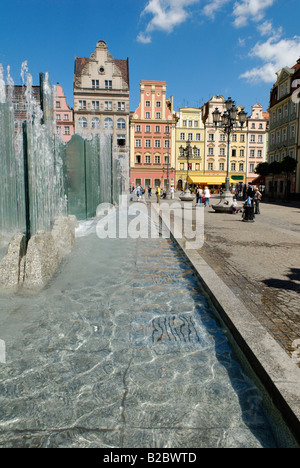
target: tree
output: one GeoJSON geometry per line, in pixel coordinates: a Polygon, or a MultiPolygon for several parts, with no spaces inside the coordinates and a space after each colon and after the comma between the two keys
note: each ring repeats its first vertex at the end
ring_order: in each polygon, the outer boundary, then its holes
{"type": "Polygon", "coordinates": [[[269,163],[265,162],[264,163],[260,163],[256,166],[255,171],[255,173],[261,176],[267,176],[269,173],[269,163]]]}

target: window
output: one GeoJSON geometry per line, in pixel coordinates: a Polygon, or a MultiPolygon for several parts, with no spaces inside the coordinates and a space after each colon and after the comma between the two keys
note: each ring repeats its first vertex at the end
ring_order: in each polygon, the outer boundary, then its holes
{"type": "Polygon", "coordinates": [[[201,139],[201,134],[200,133],[196,133],[196,141],[200,141],[201,139]]]}
{"type": "Polygon", "coordinates": [[[110,118],[106,118],[104,121],[104,128],[108,129],[112,129],[113,127],[113,120],[110,118]]]}
{"type": "Polygon", "coordinates": [[[214,141],[214,134],[209,134],[209,141],[214,141]]]}
{"type": "Polygon", "coordinates": [[[255,129],[255,123],[252,123],[251,126],[252,129],[255,129]]]}
{"type": "Polygon", "coordinates": [[[193,139],[193,134],[192,133],[188,133],[188,141],[192,141],[193,139]]]}
{"type": "Polygon", "coordinates": [[[157,155],[155,157],[155,164],[160,164],[160,157],[161,156],[157,155]]]}
{"type": "Polygon", "coordinates": [[[150,101],[145,101],[145,105],[146,107],[150,107],[151,104],[150,101]]]}
{"type": "Polygon", "coordinates": [[[165,133],[169,134],[170,132],[170,127],[169,126],[165,126],[165,133]]]}
{"type": "Polygon", "coordinates": [[[209,171],[213,171],[214,165],[213,163],[208,163],[208,169],[209,171]]]}
{"type": "Polygon", "coordinates": [[[156,113],[156,118],[159,119],[161,118],[161,113],[159,112],[156,113]]]}
{"type": "Polygon", "coordinates": [[[220,156],[224,156],[225,154],[225,148],[220,148],[220,156]]]}
{"type": "Polygon", "coordinates": [[[145,146],[146,148],[150,148],[151,146],[151,140],[150,139],[146,139],[145,142],[145,146]]]}
{"type": "Polygon", "coordinates": [[[161,144],[160,140],[155,140],[155,148],[160,148],[160,142],[161,144]]]}
{"type": "Polygon", "coordinates": [[[244,164],[243,163],[239,163],[239,171],[243,171],[244,169],[244,164]]]}
{"type": "Polygon", "coordinates": [[[184,170],[184,163],[180,163],[180,170],[184,170]]]}
{"type": "Polygon", "coordinates": [[[221,142],[225,141],[225,134],[220,134],[220,140],[221,142]]]}
{"type": "Polygon", "coordinates": [[[185,133],[180,133],[180,140],[183,141],[185,140],[185,133]]]}
{"type": "Polygon", "coordinates": [[[64,134],[66,135],[70,135],[70,127],[69,126],[65,126],[64,129],[64,134]]]}
{"type": "Polygon", "coordinates": [[[263,136],[262,135],[258,135],[258,143],[263,143],[263,136]]]}
{"type": "Polygon", "coordinates": [[[262,158],[262,150],[258,150],[257,156],[258,158],[262,158]]]}
{"type": "Polygon", "coordinates": [[[99,118],[95,117],[94,117],[91,122],[92,128],[97,129],[101,128],[100,127],[100,122],[99,118]]]}
{"type": "Polygon", "coordinates": [[[118,119],[117,122],[117,128],[120,129],[125,129],[126,127],[126,123],[124,119],[118,119]]]}
{"type": "Polygon", "coordinates": [[[86,100],[79,100],[79,108],[80,110],[85,109],[86,109],[86,100]]]}
{"type": "Polygon", "coordinates": [[[64,114],[64,120],[67,121],[69,120],[68,114],[64,114]]]}
{"type": "Polygon", "coordinates": [[[294,139],[295,137],[295,126],[292,126],[291,129],[291,139],[294,139]]]}
{"type": "Polygon", "coordinates": [[[60,108],[61,106],[60,101],[56,101],[56,108],[60,108]]]}
{"type": "Polygon", "coordinates": [[[235,157],[236,157],[237,153],[237,151],[238,150],[234,149],[232,151],[232,156],[235,157]]]}
{"type": "Polygon", "coordinates": [[[99,110],[99,101],[92,101],[92,110],[99,110]]]}
{"type": "Polygon", "coordinates": [[[255,150],[250,150],[250,157],[255,157],[255,150]]]}
{"type": "Polygon", "coordinates": [[[194,121],[194,127],[198,127],[199,126],[199,122],[198,121],[194,121]]]}
{"type": "Polygon", "coordinates": [[[137,147],[141,147],[141,139],[136,139],[135,146],[137,147]]]}
{"type": "Polygon", "coordinates": [[[145,158],[145,162],[146,164],[150,164],[151,162],[151,156],[150,155],[146,155],[145,158]]]}
{"type": "Polygon", "coordinates": [[[250,168],[249,171],[250,173],[254,173],[254,164],[250,164],[250,168]]]}
{"type": "Polygon", "coordinates": [[[237,134],[233,134],[232,136],[232,140],[233,142],[237,142],[237,134]]]}
{"type": "Polygon", "coordinates": [[[95,89],[99,89],[99,80],[92,80],[92,88],[95,89]]]}
{"type": "Polygon", "coordinates": [[[156,133],[160,133],[160,126],[155,126],[155,131],[156,133]]]}
{"type": "Polygon", "coordinates": [[[219,169],[220,171],[224,171],[225,170],[225,166],[224,163],[220,163],[219,165],[219,169]]]}
{"type": "Polygon", "coordinates": [[[57,121],[61,120],[61,115],[60,114],[56,114],[56,119],[57,121]]]}
{"type": "Polygon", "coordinates": [[[169,140],[165,140],[164,143],[164,148],[170,148],[170,141],[169,140]]]}
{"type": "Polygon", "coordinates": [[[198,147],[195,151],[195,155],[196,157],[200,157],[201,153],[200,155],[200,150],[198,147]]]}
{"type": "Polygon", "coordinates": [[[214,148],[208,148],[208,155],[214,155],[214,148]]]}
{"type": "Polygon", "coordinates": [[[141,132],[141,125],[136,125],[136,132],[141,132]]]}
{"type": "Polygon", "coordinates": [[[145,114],[145,118],[148,119],[150,119],[150,112],[146,112],[145,114]]]}
{"type": "Polygon", "coordinates": [[[164,162],[165,164],[169,164],[169,156],[165,156],[164,158],[164,162]]]}
{"type": "Polygon", "coordinates": [[[145,131],[146,133],[150,133],[151,129],[150,125],[146,125],[145,127],[145,131]]]}
{"type": "Polygon", "coordinates": [[[189,123],[189,127],[193,127],[193,123],[192,120],[189,120],[188,125],[189,123]]]}
{"type": "Polygon", "coordinates": [[[112,89],[112,81],[110,80],[105,80],[105,89],[112,89]]]}
{"type": "Polygon", "coordinates": [[[161,107],[161,102],[159,101],[156,102],[156,107],[161,107]]]}
{"type": "Polygon", "coordinates": [[[80,117],[78,120],[79,127],[82,128],[87,128],[87,119],[84,117],[80,117]]]}
{"type": "Polygon", "coordinates": [[[108,111],[112,111],[112,101],[105,101],[105,110],[108,111]]]}
{"type": "Polygon", "coordinates": [[[135,160],[136,164],[140,164],[141,162],[141,155],[136,155],[136,162],[135,160]]]}
{"type": "Polygon", "coordinates": [[[125,102],[118,102],[118,111],[125,111],[125,102]]]}
{"type": "Polygon", "coordinates": [[[255,135],[251,135],[251,139],[250,140],[252,143],[256,141],[255,135]]]}
{"type": "Polygon", "coordinates": [[[195,171],[199,171],[200,169],[200,164],[199,163],[195,163],[195,171]]]}
{"type": "Polygon", "coordinates": [[[259,129],[263,129],[263,124],[261,122],[259,125],[259,129]]]}
{"type": "Polygon", "coordinates": [[[236,163],[231,163],[231,171],[236,171],[236,163]]]}
{"type": "Polygon", "coordinates": [[[242,148],[240,151],[240,157],[243,158],[244,158],[244,151],[242,148]]]}
{"type": "Polygon", "coordinates": [[[187,121],[185,120],[183,120],[183,126],[186,127],[187,125],[187,121]]]}
{"type": "Polygon", "coordinates": [[[246,135],[242,134],[240,136],[240,142],[245,142],[245,136],[246,135]]]}
{"type": "Polygon", "coordinates": [[[117,145],[120,146],[125,146],[125,144],[126,140],[125,135],[119,135],[118,133],[117,138],[117,145]]]}

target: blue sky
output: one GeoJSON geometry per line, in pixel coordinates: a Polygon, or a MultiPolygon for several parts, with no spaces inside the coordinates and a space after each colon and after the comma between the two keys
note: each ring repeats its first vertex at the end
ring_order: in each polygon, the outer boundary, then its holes
{"type": "Polygon", "coordinates": [[[119,59],[129,58],[130,73],[131,111],[135,110],[139,103],[139,84],[142,79],[167,81],[167,94],[174,97],[175,111],[181,106],[201,106],[215,94],[222,94],[226,99],[229,95],[249,113],[252,105],[259,101],[267,111],[270,89],[276,78],[275,72],[284,66],[293,66],[300,56],[299,0],[83,0],[0,0],[0,62],[3,66],[6,79],[8,64],[14,84],[22,84],[20,73],[22,63],[27,59],[29,73],[33,76],[33,84],[39,84],[39,72],[49,72],[51,84],[60,83],[65,91],[69,105],[73,106],[73,77],[75,56],[89,57],[95,49],[98,40],[105,40],[112,55],[119,59]]]}

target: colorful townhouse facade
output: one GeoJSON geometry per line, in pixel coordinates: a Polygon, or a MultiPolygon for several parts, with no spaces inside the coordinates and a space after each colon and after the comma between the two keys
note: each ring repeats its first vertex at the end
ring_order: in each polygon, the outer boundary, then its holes
{"type": "Polygon", "coordinates": [[[74,133],[74,126],[73,109],[71,109],[67,103],[66,97],[63,91],[62,87],[58,82],[56,86],[55,105],[56,134],[61,137],[64,142],[68,142],[71,138],[74,133]]]}
{"type": "MultiPolygon", "coordinates": [[[[204,174],[200,185],[207,185],[212,191],[218,191],[225,182],[227,171],[227,162],[229,159],[229,174],[230,184],[234,185],[246,183],[247,131],[247,127],[240,128],[237,120],[236,128],[232,132],[230,137],[229,156],[228,160],[228,138],[223,129],[214,125],[213,118],[213,113],[217,107],[222,115],[226,110],[225,100],[223,96],[216,95],[205,103],[202,109],[203,120],[205,128],[205,151],[204,174]]],[[[239,111],[244,107],[237,106],[239,111]]]]}
{"type": "Polygon", "coordinates": [[[74,82],[74,120],[75,132],[86,138],[90,139],[95,134],[109,134],[112,138],[113,157],[119,160],[122,168],[123,180],[125,189],[129,188],[129,130],[130,108],[129,63],[128,59],[116,59],[109,53],[106,41],[98,41],[94,52],[88,57],[75,57],[74,82]]]}
{"type": "Polygon", "coordinates": [[[298,161],[297,167],[295,172],[287,182],[286,174],[275,174],[271,175],[266,178],[266,189],[267,193],[271,193],[276,197],[283,198],[287,190],[286,183],[290,185],[288,189],[290,193],[300,193],[300,135],[299,110],[300,72],[300,58],[292,68],[285,67],[277,73],[277,79],[270,93],[270,100],[269,113],[270,117],[269,132],[268,155],[268,162],[271,163],[275,161],[280,162],[287,156],[291,157],[298,161]]]}
{"type": "Polygon", "coordinates": [[[167,98],[167,86],[165,81],[152,81],[142,80],[140,83],[140,102],[138,108],[132,113],[130,123],[130,184],[135,187],[139,184],[146,188],[151,187],[154,191],[157,186],[165,189],[175,185],[175,167],[176,163],[175,158],[175,132],[176,118],[173,112],[173,98],[167,98]]]}
{"type": "Polygon", "coordinates": [[[201,109],[192,107],[188,107],[186,108],[179,108],[177,113],[176,132],[176,144],[175,148],[176,162],[176,189],[181,191],[185,186],[188,178],[189,184],[198,184],[203,180],[205,157],[205,130],[203,122],[201,109]],[[180,148],[185,149],[189,143],[192,148],[192,157],[188,160],[186,156],[186,152],[180,148]]]}
{"type": "Polygon", "coordinates": [[[247,148],[246,152],[247,156],[246,171],[246,183],[254,181],[257,177],[255,170],[258,164],[265,162],[267,158],[268,130],[269,120],[269,116],[268,112],[263,112],[263,106],[258,103],[251,108],[251,115],[247,119],[247,148]]]}

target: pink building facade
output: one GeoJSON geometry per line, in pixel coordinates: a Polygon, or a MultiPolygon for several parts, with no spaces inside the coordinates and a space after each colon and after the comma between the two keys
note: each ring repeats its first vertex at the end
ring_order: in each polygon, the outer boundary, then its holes
{"type": "Polygon", "coordinates": [[[56,86],[55,107],[56,129],[56,133],[61,136],[64,142],[68,142],[71,138],[74,133],[74,122],[73,111],[68,105],[61,85],[57,84],[56,86]]]}
{"type": "Polygon", "coordinates": [[[166,82],[162,81],[150,81],[142,80],[140,84],[140,102],[139,106],[131,116],[130,127],[130,184],[135,187],[140,183],[146,188],[150,187],[154,189],[158,186],[165,188],[170,187],[175,185],[175,127],[176,121],[173,111],[173,98],[167,99],[166,94],[166,82]]]}
{"type": "Polygon", "coordinates": [[[260,163],[266,162],[267,154],[267,142],[268,135],[267,131],[269,122],[269,115],[267,112],[263,112],[263,107],[259,104],[255,104],[252,108],[251,116],[247,118],[248,132],[247,164],[246,182],[252,182],[257,176],[255,170],[256,166],[260,163]]]}

